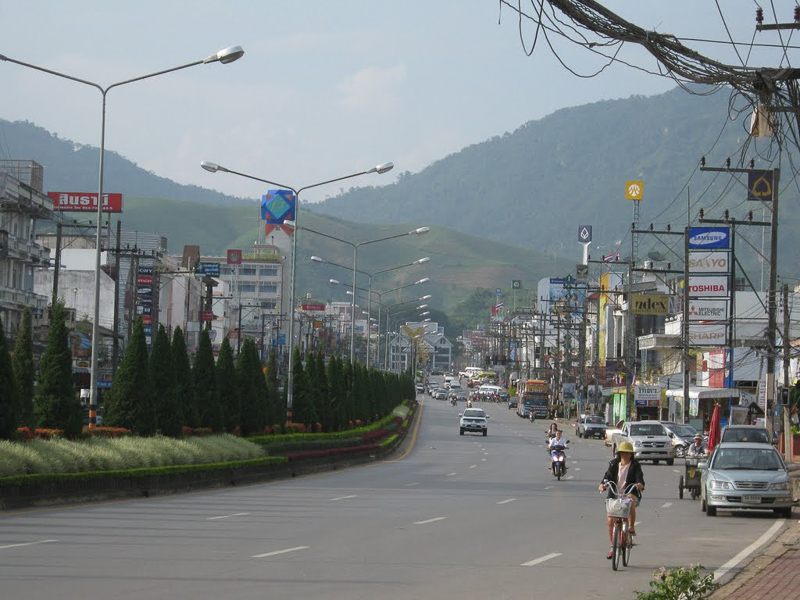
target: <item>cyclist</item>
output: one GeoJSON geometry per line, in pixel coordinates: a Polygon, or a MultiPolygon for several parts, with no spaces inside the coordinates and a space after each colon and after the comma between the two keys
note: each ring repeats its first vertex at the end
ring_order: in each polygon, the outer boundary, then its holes
{"type": "MultiPolygon", "coordinates": [[[[634,457],[634,450],[632,444],[628,441],[622,441],[617,449],[617,456],[610,462],[601,482],[598,488],[600,492],[606,490],[608,481],[614,482],[619,493],[623,493],[630,485],[635,484],[635,488],[629,494],[632,500],[629,516],[629,535],[635,535],[635,524],[636,508],[641,500],[641,492],[646,488],[641,464],[634,457]]],[[[613,517],[607,517],[607,521],[609,540],[613,547],[613,529],[614,521],[613,517]]],[[[607,558],[611,559],[613,555],[613,550],[607,554],[607,558]]],[[[609,498],[612,494],[609,489],[609,498]]]]}
{"type": "Polygon", "coordinates": [[[704,443],[702,434],[698,433],[694,436],[694,441],[688,448],[686,452],[686,457],[694,458],[704,456],[708,453],[708,449],[706,444],[704,443]]]}

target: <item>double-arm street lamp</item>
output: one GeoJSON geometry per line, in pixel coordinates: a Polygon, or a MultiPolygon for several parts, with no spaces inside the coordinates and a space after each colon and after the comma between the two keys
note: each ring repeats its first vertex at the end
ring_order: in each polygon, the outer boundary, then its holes
{"type": "Polygon", "coordinates": [[[292,241],[292,259],[290,279],[289,318],[289,353],[287,377],[287,407],[292,408],[293,392],[293,374],[294,324],[295,289],[296,285],[297,243],[297,231],[299,220],[299,196],[302,191],[332,183],[372,173],[383,174],[391,170],[394,165],[390,162],[384,163],[363,171],[296,188],[277,182],[235,171],[207,161],[201,161],[201,167],[207,171],[214,173],[221,171],[283,188],[293,192],[296,204],[294,218],[294,222],[287,221],[283,224],[292,226],[295,230],[292,241]]]}
{"type": "MultiPolygon", "coordinates": [[[[378,322],[380,325],[380,294],[372,291],[372,278],[376,275],[412,266],[426,263],[430,261],[430,257],[423,257],[412,262],[392,267],[371,272],[356,269],[356,272],[367,276],[369,283],[367,291],[368,293],[368,309],[367,307],[368,320],[371,315],[372,305],[372,294],[375,293],[379,295],[379,311],[378,322]]],[[[370,346],[371,334],[369,322],[367,322],[366,359],[366,365],[368,369],[370,365],[370,346]]],[[[316,256],[312,256],[311,261],[316,263],[327,264],[346,269],[351,268],[316,256]]]]}
{"type": "MultiPolygon", "coordinates": [[[[358,249],[362,246],[413,235],[423,235],[430,231],[430,227],[420,227],[411,231],[356,243],[325,233],[305,227],[301,229],[348,245],[353,248],[353,266],[352,268],[353,274],[352,288],[354,296],[356,290],[357,264],[358,249]]],[[[350,347],[350,361],[352,366],[355,362],[355,295],[353,300],[351,316],[350,347]]]]}
{"type": "Polygon", "coordinates": [[[97,403],[98,364],[98,352],[100,344],[99,328],[101,263],[101,227],[103,208],[104,163],[107,94],[111,89],[136,82],[199,65],[217,62],[227,64],[236,61],[244,55],[244,50],[239,46],[234,46],[222,50],[203,59],[115,83],[104,87],[100,84],[11,58],[0,53],[0,60],[12,63],[95,88],[102,94],[99,177],[97,204],[97,221],[94,296],[94,313],[92,329],[90,401],[90,427],[94,426],[97,403]]]}

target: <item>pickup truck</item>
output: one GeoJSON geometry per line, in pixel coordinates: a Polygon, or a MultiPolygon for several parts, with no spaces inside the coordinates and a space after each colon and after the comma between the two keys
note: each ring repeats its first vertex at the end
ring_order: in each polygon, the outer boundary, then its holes
{"type": "Polygon", "coordinates": [[[658,464],[660,460],[664,460],[668,465],[674,464],[674,448],[664,426],[659,421],[638,421],[624,423],[619,433],[613,434],[611,439],[612,450],[615,455],[617,448],[622,441],[628,441],[633,445],[635,458],[642,460],[651,460],[654,464],[658,464]]]}
{"type": "Polygon", "coordinates": [[[597,438],[602,439],[605,437],[606,425],[602,417],[593,415],[585,415],[579,420],[577,428],[577,434],[579,438],[597,437],[597,438]]]}

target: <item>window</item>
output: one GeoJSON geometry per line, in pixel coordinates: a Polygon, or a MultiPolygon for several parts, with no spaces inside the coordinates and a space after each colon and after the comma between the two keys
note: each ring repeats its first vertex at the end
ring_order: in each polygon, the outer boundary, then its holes
{"type": "Polygon", "coordinates": [[[259,293],[277,293],[277,284],[271,283],[263,283],[259,285],[259,293]]]}
{"type": "Polygon", "coordinates": [[[239,271],[239,275],[242,276],[256,276],[258,270],[254,267],[250,267],[240,266],[239,271]]]}
{"type": "Polygon", "coordinates": [[[239,282],[237,287],[237,291],[240,292],[254,293],[256,290],[256,285],[253,283],[249,283],[239,282]]]}
{"type": "Polygon", "coordinates": [[[259,270],[259,277],[276,277],[278,273],[276,272],[278,271],[277,267],[265,267],[261,266],[259,270]]]}

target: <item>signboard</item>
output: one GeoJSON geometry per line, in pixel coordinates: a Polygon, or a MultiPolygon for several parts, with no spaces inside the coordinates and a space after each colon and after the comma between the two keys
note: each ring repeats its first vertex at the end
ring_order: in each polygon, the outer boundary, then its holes
{"type": "Polygon", "coordinates": [[[261,207],[261,215],[262,219],[271,225],[281,225],[287,220],[295,221],[295,211],[296,199],[294,193],[289,190],[269,190],[266,195],[262,196],[261,207]]]}
{"type": "Polygon", "coordinates": [[[227,249],[227,264],[242,264],[242,250],[238,249],[227,249]]]}
{"type": "Polygon", "coordinates": [[[142,317],[143,325],[147,325],[148,326],[152,325],[153,317],[150,315],[142,315],[142,317]]]}
{"type": "Polygon", "coordinates": [[[137,295],[140,296],[151,296],[153,290],[152,286],[137,286],[137,295]]]}
{"type": "Polygon", "coordinates": [[[580,225],[578,229],[578,243],[591,243],[592,239],[592,226],[584,225],[580,225]]]}
{"type": "Polygon", "coordinates": [[[748,171],[748,186],[747,201],[756,201],[773,202],[773,195],[774,171],[770,170],[762,170],[758,171],[748,171]]]}
{"type": "Polygon", "coordinates": [[[689,271],[695,273],[730,273],[730,253],[722,251],[691,251],[689,254],[689,271]]]}
{"type": "Polygon", "coordinates": [[[632,309],[633,314],[642,315],[666,315],[670,314],[670,297],[666,294],[644,294],[640,295],[634,295],[631,297],[632,309]]]}
{"type": "Polygon", "coordinates": [[[138,275],[137,278],[137,284],[140,285],[145,285],[152,286],[153,282],[153,277],[150,275],[138,275]]]}
{"type": "Polygon", "coordinates": [[[689,277],[689,294],[690,298],[697,297],[727,297],[729,292],[729,284],[728,277],[722,276],[707,276],[689,277]]]}
{"type": "Polygon", "coordinates": [[[643,180],[637,180],[635,181],[626,181],[625,198],[627,200],[632,200],[639,201],[643,199],[643,180]]]}
{"type": "Polygon", "coordinates": [[[302,310],[307,311],[325,311],[327,305],[323,304],[303,304],[302,306],[302,310]]]}
{"type": "Polygon", "coordinates": [[[220,277],[220,263],[201,262],[197,264],[196,273],[203,275],[206,277],[220,277]]]}
{"type": "Polygon", "coordinates": [[[717,347],[726,345],[726,338],[727,326],[724,324],[714,324],[690,323],[688,339],[690,345],[695,346],[708,346],[717,347]]]}
{"type": "Polygon", "coordinates": [[[690,249],[726,249],[730,247],[730,228],[726,227],[691,227],[689,233],[690,236],[688,245],[690,249]]]}
{"type": "Polygon", "coordinates": [[[588,282],[589,276],[589,270],[588,265],[578,264],[576,267],[576,279],[581,282],[588,282]]]}
{"type": "MultiPolygon", "coordinates": [[[[47,196],[53,200],[53,210],[58,211],[93,212],[97,213],[97,193],[59,192],[48,192],[47,196]]],[[[122,208],[123,200],[123,195],[118,193],[108,194],[103,193],[103,212],[112,213],[119,213],[123,212],[122,208]]]]}
{"type": "Polygon", "coordinates": [[[586,295],[586,284],[582,283],[571,277],[564,278],[549,278],[549,293],[550,309],[570,312],[578,312],[582,311],[586,295]]]}
{"type": "Polygon", "coordinates": [[[636,386],[634,392],[635,405],[638,407],[658,407],[660,404],[661,394],[661,390],[660,386],[636,386]]]}
{"type": "Polygon", "coordinates": [[[137,270],[137,274],[140,275],[151,275],[151,277],[154,273],[154,268],[150,266],[139,266],[137,270]]]}
{"type": "Polygon", "coordinates": [[[714,300],[696,299],[689,302],[688,321],[722,321],[726,320],[728,315],[727,307],[728,303],[727,300],[714,300]]]}
{"type": "Polygon", "coordinates": [[[213,311],[211,310],[204,310],[200,312],[201,320],[205,322],[208,322],[213,321],[214,317],[213,311]]]}
{"type": "Polygon", "coordinates": [[[522,281],[520,280],[512,280],[512,289],[521,289],[522,287],[522,281]]]}

